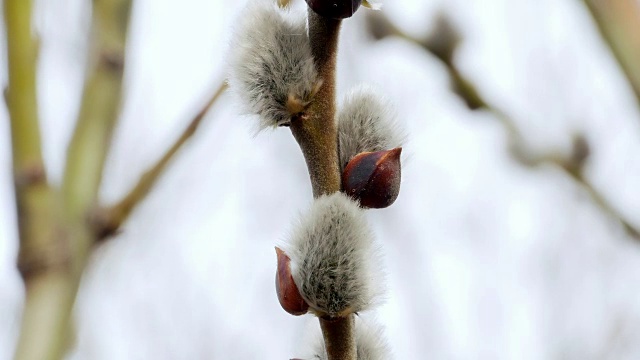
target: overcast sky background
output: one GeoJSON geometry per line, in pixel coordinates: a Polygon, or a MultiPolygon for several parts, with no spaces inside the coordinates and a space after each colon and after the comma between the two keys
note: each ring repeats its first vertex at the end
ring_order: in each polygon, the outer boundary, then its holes
{"type": "MultiPolygon", "coordinates": [[[[376,85],[396,104],[399,117],[410,135],[403,152],[403,181],[400,196],[391,208],[367,212],[384,252],[388,293],[385,305],[360,317],[365,326],[382,323],[396,359],[639,359],[640,347],[640,243],[628,237],[618,222],[602,211],[576,182],[555,166],[524,167],[509,155],[507,132],[491,112],[473,112],[450,90],[446,67],[416,44],[395,37],[373,42],[366,29],[364,8],[352,18],[344,22],[338,66],[338,92],[343,95],[353,86],[364,82],[376,85]]],[[[296,215],[310,206],[311,191],[302,154],[286,128],[253,136],[256,119],[240,115],[234,98],[226,93],[208,115],[197,135],[182,151],[146,202],[137,209],[122,234],[95,253],[83,283],[76,308],[78,343],[69,359],[286,359],[306,356],[306,338],[319,329],[312,316],[292,317],[280,308],[274,291],[275,244],[285,238],[296,215]]],[[[509,115],[524,136],[524,145],[532,154],[568,153],[574,133],[583,133],[593,150],[586,169],[587,180],[633,224],[640,229],[640,115],[635,98],[580,0],[456,0],[442,1],[406,0],[385,2],[383,11],[397,26],[415,37],[430,33],[437,11],[444,11],[460,29],[464,41],[454,61],[491,103],[509,115]]],[[[118,200],[177,135],[225,75],[230,34],[244,2],[213,0],[135,0],[126,68],[126,98],[107,166],[101,196],[106,203],[118,200]]],[[[42,44],[39,68],[39,96],[45,158],[51,181],[59,183],[82,87],[89,13],[80,0],[39,0],[35,17],[42,44]]],[[[15,345],[23,297],[21,281],[15,267],[17,244],[11,177],[9,126],[4,104],[0,113],[0,359],[10,359],[15,345]]],[[[2,85],[6,84],[6,59],[0,58],[2,85]]]]}

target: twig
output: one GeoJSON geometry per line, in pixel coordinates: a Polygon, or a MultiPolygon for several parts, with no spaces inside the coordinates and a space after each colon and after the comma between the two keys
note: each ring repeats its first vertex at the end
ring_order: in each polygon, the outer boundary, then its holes
{"type": "Polygon", "coordinates": [[[330,194],[340,190],[340,178],[336,140],[337,132],[335,121],[335,75],[338,40],[341,21],[322,17],[309,8],[309,32],[314,60],[322,83],[309,109],[301,116],[293,118],[291,124],[291,130],[302,151],[305,158],[311,180],[314,198],[325,194],[330,194]]]}
{"type": "MultiPolygon", "coordinates": [[[[337,149],[337,130],[335,122],[336,105],[335,83],[338,42],[341,20],[325,18],[308,8],[309,33],[315,65],[322,83],[309,109],[302,115],[292,119],[291,130],[302,151],[305,158],[309,173],[314,197],[339,192],[341,182],[337,149]]],[[[354,315],[350,314],[343,318],[331,319],[320,318],[320,322],[326,347],[328,352],[328,360],[356,360],[356,348],[354,322],[354,315]]]]}
{"type": "Polygon", "coordinates": [[[227,88],[226,82],[223,82],[205,105],[190,122],[181,135],[155,164],[141,176],[136,185],[131,189],[127,195],[111,207],[103,210],[99,210],[95,222],[98,241],[99,240],[115,233],[127,219],[135,207],[143,201],[165,170],[168,165],[185,143],[191,138],[198,128],[202,120],[209,110],[227,88]]]}
{"type": "Polygon", "coordinates": [[[93,30],[94,38],[90,55],[90,69],[88,78],[85,84],[81,107],[74,134],[68,149],[66,167],[62,186],[62,190],[68,216],[75,218],[86,216],[86,211],[94,205],[102,177],[103,167],[111,140],[112,133],[119,115],[124,65],[127,27],[131,5],[131,0],[95,0],[93,4],[93,30]]]}
{"type": "Polygon", "coordinates": [[[25,283],[26,299],[23,314],[21,332],[14,359],[49,359],[57,354],[64,340],[64,334],[52,325],[59,323],[58,299],[64,298],[67,273],[69,269],[69,261],[64,243],[58,234],[55,216],[54,193],[47,183],[41,152],[36,93],[36,79],[37,43],[32,35],[32,2],[28,0],[5,0],[4,10],[7,44],[9,82],[5,95],[10,116],[15,194],[16,196],[20,243],[18,266],[25,283]],[[50,299],[42,294],[56,294],[50,299]]]}
{"type": "Polygon", "coordinates": [[[20,172],[22,167],[40,167],[40,171],[43,171],[42,164],[41,149],[36,96],[36,80],[37,44],[31,33],[31,17],[32,5],[30,0],[6,0],[4,6],[5,23],[7,34],[8,60],[9,86],[6,92],[6,99],[11,118],[11,129],[13,152],[13,161],[15,172],[20,172]]]}
{"type": "Polygon", "coordinates": [[[626,76],[635,93],[637,99],[640,104],[640,4],[634,0],[584,0],[585,4],[591,13],[605,41],[611,50],[626,76]]]}
{"type": "Polygon", "coordinates": [[[355,319],[353,314],[343,318],[330,319],[320,318],[320,324],[325,342],[328,359],[350,359],[357,360],[357,353],[355,335],[355,319]]]}
{"type": "Polygon", "coordinates": [[[124,59],[125,36],[131,4],[130,0],[94,0],[93,5],[93,33],[95,37],[89,78],[86,83],[77,127],[70,145],[61,197],[54,194],[47,186],[40,156],[35,97],[35,46],[30,33],[31,2],[23,0],[10,0],[5,2],[5,14],[10,41],[9,50],[13,57],[10,71],[14,77],[9,89],[10,108],[32,108],[22,113],[12,113],[12,122],[21,122],[13,133],[15,165],[17,170],[25,166],[26,172],[18,173],[17,186],[21,235],[21,254],[19,262],[27,290],[21,333],[15,357],[20,360],[53,360],[63,358],[70,341],[70,317],[82,273],[93,237],[85,217],[90,205],[95,200],[113,126],[118,115],[124,59]],[[21,188],[28,189],[23,196],[21,188]]]}
{"type": "MultiPolygon", "coordinates": [[[[578,136],[574,139],[574,153],[569,157],[557,155],[533,156],[523,147],[523,139],[522,135],[511,118],[499,109],[487,102],[471,81],[460,72],[453,60],[453,56],[458,40],[457,36],[446,35],[443,37],[457,40],[449,42],[451,48],[443,51],[443,44],[438,43],[438,38],[443,35],[437,31],[431,38],[417,39],[403,32],[396,27],[382,15],[374,14],[369,17],[369,27],[372,34],[378,39],[388,36],[397,36],[420,45],[427,51],[431,52],[445,64],[452,80],[455,91],[466,103],[470,109],[484,109],[492,112],[507,131],[509,142],[509,153],[522,165],[530,167],[545,164],[552,164],[563,170],[590,195],[591,199],[603,212],[619,222],[626,231],[629,236],[636,240],[640,241],[640,231],[597,190],[583,175],[583,166],[588,156],[588,148],[585,156],[583,149],[587,146],[582,137],[578,136]]],[[[441,26],[446,32],[455,31],[445,20],[446,26],[441,26]]]]}
{"type": "Polygon", "coordinates": [[[563,170],[569,176],[589,195],[592,200],[603,212],[619,222],[630,237],[636,240],[640,241],[640,232],[614,207],[611,204],[584,176],[583,169],[589,154],[588,146],[585,139],[580,136],[575,136],[574,141],[572,154],[568,157],[566,155],[554,154],[549,154],[541,156],[533,156],[520,148],[512,148],[512,154],[520,164],[531,167],[535,167],[547,164],[552,164],[563,170]]]}

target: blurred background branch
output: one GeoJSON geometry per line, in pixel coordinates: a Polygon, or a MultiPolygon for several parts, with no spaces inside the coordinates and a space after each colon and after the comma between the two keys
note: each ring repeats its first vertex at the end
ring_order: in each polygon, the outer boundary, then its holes
{"type": "Polygon", "coordinates": [[[4,4],[5,25],[7,34],[9,85],[5,92],[5,98],[11,117],[11,129],[13,152],[13,161],[14,169],[19,173],[28,167],[40,167],[39,172],[43,172],[38,115],[38,109],[36,95],[36,82],[35,78],[38,47],[37,43],[32,34],[32,26],[31,19],[32,5],[31,1],[7,0],[4,4]]]}
{"type": "Polygon", "coordinates": [[[90,44],[89,69],[75,130],[67,152],[67,160],[62,189],[69,216],[73,218],[83,217],[88,209],[94,204],[101,181],[104,164],[109,148],[113,131],[120,112],[122,92],[122,81],[124,70],[127,25],[131,8],[131,0],[99,0],[93,2],[93,17],[92,40],[90,44]]]}
{"type": "Polygon", "coordinates": [[[89,67],[75,129],[68,147],[65,172],[60,192],[47,184],[41,150],[37,111],[36,88],[37,43],[31,35],[33,11],[31,1],[11,0],[5,2],[5,23],[7,28],[10,81],[5,96],[11,117],[15,186],[20,229],[20,246],[19,267],[27,289],[20,337],[15,355],[15,359],[62,359],[73,341],[71,315],[79,285],[92,248],[96,241],[114,233],[128,217],[131,212],[146,196],[183,145],[193,136],[205,115],[226,89],[228,84],[221,82],[210,98],[172,145],[150,169],[142,175],[135,187],[119,202],[111,208],[101,208],[98,203],[98,194],[103,176],[104,164],[109,152],[113,131],[118,121],[123,100],[123,82],[127,33],[132,5],[131,0],[97,0],[93,2],[91,40],[89,44],[89,67]]]}
{"type": "Polygon", "coordinates": [[[76,293],[92,241],[92,235],[85,217],[96,198],[113,128],[119,113],[124,63],[124,53],[127,27],[132,1],[124,0],[97,0],[93,2],[92,35],[89,75],[86,84],[76,129],[68,149],[67,167],[62,187],[62,200],[55,196],[47,186],[40,151],[35,94],[36,47],[31,37],[31,1],[5,1],[5,11],[10,47],[10,76],[13,80],[10,84],[8,95],[15,130],[12,135],[16,168],[27,167],[29,175],[24,182],[29,190],[23,195],[22,185],[16,187],[18,195],[19,219],[22,228],[21,235],[20,263],[27,290],[20,338],[15,359],[59,359],[63,357],[71,340],[70,331],[70,319],[76,293]],[[58,210],[61,205],[54,202],[62,201],[63,216],[58,210]]]}
{"type": "Polygon", "coordinates": [[[118,230],[138,204],[142,202],[164,172],[171,161],[183,146],[195,133],[203,119],[210,109],[228,87],[227,82],[222,82],[208,101],[190,122],[183,132],[161,158],[144,173],[133,188],[129,191],[127,195],[114,205],[106,209],[99,210],[95,222],[96,230],[98,239],[102,239],[117,232],[118,230]]]}
{"type": "MultiPolygon", "coordinates": [[[[572,151],[569,156],[553,153],[541,155],[531,153],[524,144],[523,137],[516,125],[502,110],[487,102],[471,80],[464,76],[455,64],[454,57],[456,49],[461,40],[460,35],[448,19],[442,14],[438,16],[433,34],[424,38],[415,38],[405,33],[393,24],[382,14],[375,12],[370,14],[367,20],[369,32],[378,40],[388,36],[396,36],[417,44],[441,60],[448,70],[452,83],[452,89],[465,103],[472,110],[484,109],[491,112],[502,125],[508,134],[509,152],[514,159],[523,166],[534,167],[546,164],[551,164],[565,171],[590,197],[593,202],[601,209],[603,213],[619,222],[624,228],[628,235],[635,240],[640,241],[640,231],[597,190],[583,174],[583,169],[590,152],[589,145],[585,137],[580,134],[574,134],[572,151]]],[[[640,66],[640,61],[634,64],[640,66]]]]}
{"type": "Polygon", "coordinates": [[[584,0],[584,2],[591,13],[603,37],[620,65],[628,80],[640,105],[640,3],[634,0],[584,0]]]}
{"type": "Polygon", "coordinates": [[[18,217],[20,244],[18,267],[25,283],[26,294],[22,330],[29,335],[20,337],[16,355],[16,359],[46,359],[61,346],[62,337],[58,327],[47,328],[47,324],[60,324],[59,299],[64,298],[66,294],[68,263],[68,255],[65,250],[65,244],[59,236],[54,216],[55,212],[54,193],[47,183],[45,169],[42,157],[36,93],[36,69],[38,45],[32,34],[32,2],[28,0],[6,0],[4,4],[4,18],[6,27],[9,85],[5,92],[5,98],[10,115],[12,152],[13,156],[14,184],[18,217]],[[56,294],[50,298],[41,294],[56,294]]]}

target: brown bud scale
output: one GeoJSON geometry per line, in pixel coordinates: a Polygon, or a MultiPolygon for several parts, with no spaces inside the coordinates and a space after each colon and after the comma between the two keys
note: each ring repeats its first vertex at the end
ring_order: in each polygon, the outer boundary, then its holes
{"type": "Polygon", "coordinates": [[[395,202],[399,193],[401,178],[401,171],[400,156],[402,148],[375,152],[365,152],[357,155],[349,161],[344,170],[342,176],[342,189],[344,193],[359,201],[361,206],[367,208],[386,208],[395,202]]]}
{"type": "Polygon", "coordinates": [[[292,276],[290,268],[290,258],[280,249],[276,246],[277,262],[277,270],[275,282],[278,299],[284,310],[293,315],[302,315],[308,312],[309,306],[305,300],[302,297],[292,276]]]}

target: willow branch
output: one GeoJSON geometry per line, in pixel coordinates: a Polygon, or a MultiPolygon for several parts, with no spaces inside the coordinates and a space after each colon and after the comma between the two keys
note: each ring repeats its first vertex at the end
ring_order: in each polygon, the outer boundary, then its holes
{"type": "Polygon", "coordinates": [[[31,21],[32,3],[28,0],[8,0],[3,3],[7,36],[8,64],[9,85],[6,98],[11,120],[11,129],[14,170],[19,173],[23,168],[32,167],[42,167],[41,147],[38,120],[38,110],[36,95],[36,78],[37,44],[31,33],[32,26],[31,21]]]}
{"type": "Polygon", "coordinates": [[[320,324],[325,342],[325,346],[327,354],[327,359],[332,360],[357,360],[357,352],[355,334],[355,314],[351,314],[346,317],[331,319],[320,318],[320,324]]]}
{"type": "Polygon", "coordinates": [[[369,17],[369,28],[372,34],[378,39],[388,36],[397,36],[418,44],[441,60],[445,64],[453,84],[453,89],[466,103],[470,109],[484,109],[493,113],[498,121],[503,125],[508,135],[510,155],[523,166],[532,167],[543,164],[551,164],[563,170],[590,196],[593,203],[599,207],[602,212],[620,223],[631,238],[640,241],[640,230],[631,222],[603,195],[597,190],[583,174],[583,168],[588,156],[588,148],[585,141],[578,135],[574,140],[574,151],[569,157],[560,155],[550,154],[542,156],[533,156],[523,146],[523,136],[512,119],[502,111],[489,103],[468,78],[463,75],[453,61],[453,55],[458,42],[457,37],[447,33],[455,30],[447,23],[441,23],[440,28],[445,34],[440,31],[430,38],[417,39],[401,31],[383,16],[375,14],[369,17]],[[451,39],[446,46],[438,41],[439,37],[451,39]],[[586,154],[584,148],[587,147],[586,154]]]}
{"type": "Polygon", "coordinates": [[[228,85],[223,82],[218,88],[211,98],[192,120],[182,133],[158,161],[142,175],[135,186],[129,191],[127,195],[111,207],[101,211],[97,214],[96,225],[95,223],[98,239],[101,239],[115,233],[127,219],[138,204],[142,202],[164,172],[171,161],[183,146],[195,133],[203,119],[210,109],[226,89],[228,85]]]}
{"type": "Polygon", "coordinates": [[[76,218],[82,216],[95,202],[101,180],[104,163],[108,152],[113,130],[120,112],[127,28],[131,4],[131,0],[94,0],[93,5],[93,40],[91,44],[89,76],[86,81],[80,110],[75,130],[67,152],[67,162],[62,187],[63,195],[69,215],[76,218]]]}
{"type": "Polygon", "coordinates": [[[620,223],[628,235],[635,240],[640,241],[640,232],[632,223],[628,221],[622,213],[611,204],[609,200],[596,189],[584,175],[583,169],[589,154],[589,149],[585,140],[579,135],[574,138],[573,150],[570,156],[555,154],[547,154],[540,156],[534,156],[520,147],[516,147],[512,148],[512,155],[523,165],[531,167],[541,166],[547,164],[551,164],[561,169],[577,183],[589,196],[593,202],[601,211],[620,223]]]}
{"type": "Polygon", "coordinates": [[[20,245],[18,260],[18,267],[25,283],[26,297],[22,320],[21,333],[14,358],[19,360],[24,359],[50,359],[52,354],[58,353],[62,339],[58,328],[51,329],[47,325],[60,323],[57,308],[59,297],[47,298],[40,295],[44,293],[64,294],[66,274],[69,268],[68,258],[64,243],[58,234],[55,216],[54,193],[47,183],[41,151],[36,92],[36,78],[37,44],[31,32],[32,2],[28,0],[5,0],[4,5],[4,12],[7,41],[8,69],[9,81],[6,97],[10,120],[14,178],[20,245]]]}
{"type": "Polygon", "coordinates": [[[93,238],[85,218],[86,211],[95,198],[112,128],[118,113],[123,65],[126,28],[131,2],[126,0],[94,0],[93,5],[93,36],[90,73],[86,84],[77,127],[69,148],[61,198],[47,188],[38,146],[35,94],[35,46],[30,34],[31,1],[9,0],[4,3],[8,35],[17,42],[9,47],[9,53],[19,51],[22,56],[11,60],[22,64],[10,65],[10,72],[15,73],[22,84],[17,87],[10,83],[8,97],[10,108],[31,107],[29,111],[12,115],[12,122],[20,122],[12,136],[19,141],[15,152],[17,169],[26,164],[28,176],[20,178],[17,184],[25,183],[24,188],[33,190],[34,194],[18,195],[20,227],[26,229],[21,235],[21,255],[19,261],[26,285],[26,296],[21,333],[15,356],[19,360],[53,360],[62,359],[70,343],[70,317],[81,275],[93,238]],[[27,239],[34,237],[34,247],[27,239]]]}
{"type": "Polygon", "coordinates": [[[317,70],[322,83],[309,109],[301,116],[293,118],[291,124],[291,130],[302,151],[305,158],[311,181],[314,197],[326,194],[330,194],[340,190],[340,176],[337,149],[337,131],[335,121],[336,107],[335,103],[336,63],[339,33],[341,21],[322,17],[309,8],[308,12],[310,40],[317,70]]]}
{"type": "MultiPolygon", "coordinates": [[[[293,118],[291,124],[291,130],[304,155],[309,173],[314,197],[339,191],[341,184],[337,148],[337,130],[335,121],[336,109],[336,70],[338,42],[341,20],[329,19],[319,15],[309,8],[308,10],[309,34],[315,65],[322,83],[310,107],[300,116],[293,118]]],[[[354,323],[354,314],[343,318],[327,319],[319,318],[327,351],[328,360],[356,360],[356,347],[354,323]]]]}
{"type": "Polygon", "coordinates": [[[638,102],[640,101],[640,5],[636,0],[583,0],[591,13],[602,35],[622,69],[634,91],[638,102]]]}

